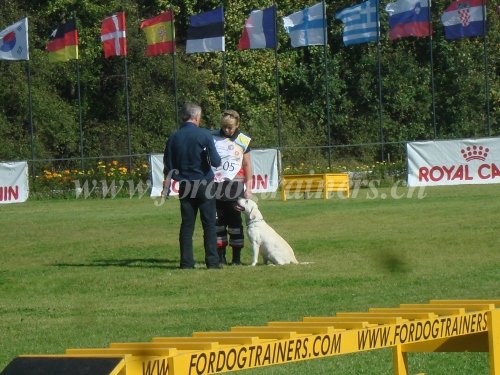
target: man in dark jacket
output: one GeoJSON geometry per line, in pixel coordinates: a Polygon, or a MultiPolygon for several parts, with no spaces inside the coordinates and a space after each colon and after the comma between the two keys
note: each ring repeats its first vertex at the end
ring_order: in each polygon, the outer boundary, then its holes
{"type": "Polygon", "coordinates": [[[193,236],[197,214],[199,209],[204,235],[205,261],[207,268],[220,268],[216,244],[216,210],[214,174],[210,166],[217,167],[221,165],[221,159],[216,150],[212,136],[209,130],[200,127],[202,109],[198,104],[186,103],[182,110],[182,127],[171,135],[166,143],[164,155],[164,163],[165,189],[169,189],[171,180],[179,181],[179,194],[181,214],[182,219],[179,236],[180,250],[180,268],[194,268],[193,245],[193,236]]]}

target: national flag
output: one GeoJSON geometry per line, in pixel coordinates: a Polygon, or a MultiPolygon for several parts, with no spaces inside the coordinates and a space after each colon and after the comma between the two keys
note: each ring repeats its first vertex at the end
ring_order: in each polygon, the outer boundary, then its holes
{"type": "Polygon", "coordinates": [[[377,42],[379,38],[379,24],[377,6],[377,0],[369,0],[364,2],[337,12],[335,18],[344,22],[343,39],[344,45],[348,46],[349,45],[371,42],[377,42]]]}
{"type": "Polygon", "coordinates": [[[78,32],[77,32],[75,20],[70,20],[70,21],[59,27],[52,32],[49,42],[46,45],[46,51],[48,51],[48,57],[50,61],[66,61],[79,58],[78,51],[78,32]]]}
{"type": "Polygon", "coordinates": [[[238,45],[238,49],[243,50],[247,49],[270,48],[276,48],[276,9],[274,6],[261,10],[255,10],[251,12],[249,18],[246,20],[243,32],[238,45]]]}
{"type": "Polygon", "coordinates": [[[28,31],[28,19],[25,18],[9,26],[0,32],[0,60],[29,60],[28,31]]]}
{"type": "Polygon", "coordinates": [[[486,15],[485,2],[482,0],[459,0],[452,3],[445,11],[441,17],[441,20],[445,29],[445,39],[458,39],[466,37],[481,36],[485,34],[485,23],[486,15]]]}
{"type": "Polygon", "coordinates": [[[385,9],[389,16],[389,28],[390,26],[389,37],[390,40],[412,36],[419,37],[424,37],[432,35],[432,28],[430,20],[430,7],[429,0],[399,0],[394,3],[387,4],[385,9]]]}
{"type": "Polygon", "coordinates": [[[224,24],[224,12],[222,6],[211,11],[194,15],[189,17],[189,24],[187,34],[186,53],[206,52],[221,51],[225,51],[224,24]]]}
{"type": "Polygon", "coordinates": [[[147,43],[146,56],[153,56],[175,52],[175,42],[174,19],[173,12],[168,11],[162,13],[155,17],[146,20],[141,23],[140,27],[145,32],[147,43]]]}
{"type": "Polygon", "coordinates": [[[127,56],[126,30],[125,17],[125,12],[120,12],[107,18],[102,21],[101,30],[101,39],[103,46],[105,58],[108,58],[112,56],[127,56]]]}
{"type": "Polygon", "coordinates": [[[315,45],[324,45],[326,41],[326,27],[325,6],[323,1],[310,7],[292,14],[283,18],[285,30],[290,36],[292,47],[297,47],[315,45]]]}

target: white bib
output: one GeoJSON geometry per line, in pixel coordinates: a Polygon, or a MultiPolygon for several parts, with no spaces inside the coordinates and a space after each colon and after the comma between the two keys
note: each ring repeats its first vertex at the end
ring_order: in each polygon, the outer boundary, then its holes
{"type": "Polygon", "coordinates": [[[251,138],[240,132],[236,139],[232,140],[231,138],[221,137],[220,134],[214,135],[214,141],[216,149],[221,158],[221,166],[217,168],[212,167],[215,177],[215,182],[220,182],[229,180],[233,180],[240,170],[242,168],[243,156],[249,145],[251,138]]]}

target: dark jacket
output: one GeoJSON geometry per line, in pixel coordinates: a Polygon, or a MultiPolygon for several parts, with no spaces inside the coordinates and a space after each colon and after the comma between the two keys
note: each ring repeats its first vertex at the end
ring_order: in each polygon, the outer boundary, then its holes
{"type": "Polygon", "coordinates": [[[197,127],[196,125],[190,122],[185,122],[182,127],[170,136],[166,143],[164,154],[164,174],[166,178],[171,173],[171,178],[178,181],[185,180],[191,181],[204,180],[211,181],[214,177],[211,166],[217,167],[221,165],[221,159],[215,148],[214,141],[210,131],[206,129],[197,127]]]}

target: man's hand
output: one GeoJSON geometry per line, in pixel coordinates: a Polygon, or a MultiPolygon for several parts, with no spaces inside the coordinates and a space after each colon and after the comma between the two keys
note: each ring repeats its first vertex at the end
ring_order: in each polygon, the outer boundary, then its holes
{"type": "Polygon", "coordinates": [[[161,193],[161,196],[166,198],[168,199],[170,192],[170,181],[169,179],[165,179],[164,181],[163,179],[163,185],[161,193]]]}

